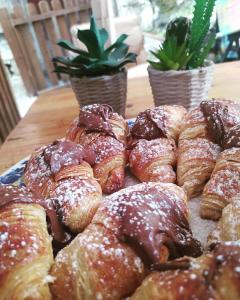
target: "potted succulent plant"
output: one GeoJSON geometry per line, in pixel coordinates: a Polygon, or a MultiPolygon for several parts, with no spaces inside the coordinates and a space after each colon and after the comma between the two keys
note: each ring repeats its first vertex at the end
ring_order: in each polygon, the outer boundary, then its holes
{"type": "Polygon", "coordinates": [[[77,36],[80,41],[86,46],[86,50],[77,47],[67,40],[60,40],[57,44],[66,50],[74,53],[75,55],[71,57],[54,57],[53,60],[55,67],[54,72],[68,74],[70,77],[72,87],[80,106],[95,103],[106,103],[112,106],[114,110],[123,115],[125,114],[125,109],[127,90],[127,70],[123,67],[130,62],[136,62],[136,54],[128,52],[129,46],[124,42],[128,35],[123,34],[111,45],[107,47],[105,45],[109,37],[108,32],[103,28],[99,29],[96,24],[95,17],[91,17],[90,29],[86,30],[78,30],[77,36]]]}
{"type": "Polygon", "coordinates": [[[213,62],[205,60],[215,40],[215,32],[210,30],[210,21],[216,0],[195,0],[195,5],[192,21],[184,17],[180,17],[170,22],[167,27],[165,39],[162,45],[155,51],[150,51],[155,60],[149,60],[150,65],[148,68],[149,78],[152,89],[154,100],[156,106],[164,104],[180,104],[184,105],[188,108],[194,106],[202,100],[206,98],[212,82],[213,74],[213,62]]]}

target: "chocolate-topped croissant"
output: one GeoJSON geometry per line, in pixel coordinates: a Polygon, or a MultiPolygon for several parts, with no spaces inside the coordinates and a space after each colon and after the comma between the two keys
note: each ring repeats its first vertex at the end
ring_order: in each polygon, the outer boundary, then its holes
{"type": "Polygon", "coordinates": [[[95,104],[83,107],[80,111],[79,117],[73,121],[68,130],[66,136],[66,138],[81,144],[81,145],[88,146],[93,150],[96,156],[95,164],[93,166],[94,176],[96,177],[100,184],[104,193],[109,194],[114,192],[124,187],[125,179],[125,175],[124,171],[126,163],[126,153],[125,151],[126,139],[128,132],[127,122],[119,115],[113,112],[111,106],[95,104]]]}
{"type": "Polygon", "coordinates": [[[155,181],[166,182],[175,182],[176,178],[174,169],[176,165],[176,160],[177,156],[176,149],[176,145],[180,131],[181,123],[186,112],[184,107],[175,105],[171,106],[166,105],[150,109],[148,109],[137,116],[136,120],[131,129],[131,137],[129,141],[129,146],[130,151],[129,158],[129,165],[132,172],[140,181],[145,182],[155,181]]]}
{"type": "Polygon", "coordinates": [[[24,174],[24,181],[27,187],[36,193],[46,199],[50,198],[54,201],[58,214],[64,224],[74,232],[80,232],[89,224],[101,201],[102,195],[100,186],[94,177],[92,169],[90,165],[94,163],[95,159],[95,155],[91,148],[84,147],[76,144],[70,141],[59,140],[47,146],[42,147],[33,153],[26,166],[24,174]]]}
{"type": "Polygon", "coordinates": [[[202,300],[209,299],[218,300],[224,300],[228,299],[235,300],[240,300],[240,242],[230,242],[219,245],[212,252],[195,259],[191,258],[184,258],[179,260],[178,263],[186,267],[183,269],[179,269],[171,271],[151,273],[143,282],[130,299],[135,300],[196,300],[194,299],[202,300]]]}
{"type": "Polygon", "coordinates": [[[204,188],[202,198],[200,211],[201,217],[210,219],[217,220],[221,217],[222,211],[225,206],[230,203],[234,196],[240,193],[240,148],[234,148],[236,147],[224,150],[219,156],[217,160],[216,164],[210,179],[204,188]]]}
{"type": "Polygon", "coordinates": [[[5,300],[10,300],[14,299],[19,300],[31,299],[48,300],[52,299],[48,284],[54,279],[48,273],[53,262],[53,256],[51,242],[52,240],[47,231],[46,215],[44,207],[40,204],[40,200],[35,198],[35,196],[24,188],[0,185],[0,299],[5,300]]]}
{"type": "Polygon", "coordinates": [[[131,294],[141,282],[149,269],[165,269],[172,268],[170,259],[186,255],[197,256],[201,254],[201,246],[192,236],[188,221],[188,212],[186,202],[186,195],[182,189],[173,184],[153,183],[143,183],[124,189],[105,198],[92,222],[83,233],[79,234],[68,246],[58,253],[51,273],[56,279],[50,287],[55,299],[121,299],[131,294]]]}
{"type": "Polygon", "coordinates": [[[216,99],[209,101],[204,101],[196,108],[187,113],[184,119],[179,139],[179,151],[177,173],[177,183],[184,188],[190,198],[200,193],[203,189],[205,184],[209,179],[215,165],[218,156],[221,150],[229,140],[228,133],[229,129],[238,124],[240,120],[239,114],[240,112],[240,105],[236,102],[229,100],[216,99]]]}

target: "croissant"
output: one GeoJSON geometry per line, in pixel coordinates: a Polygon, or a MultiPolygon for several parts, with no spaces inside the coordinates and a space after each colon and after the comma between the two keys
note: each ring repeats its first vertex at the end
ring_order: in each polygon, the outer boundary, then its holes
{"type": "Polygon", "coordinates": [[[176,105],[170,106],[165,105],[151,109],[149,109],[139,114],[131,129],[131,135],[128,146],[130,150],[129,157],[129,164],[131,172],[142,182],[156,181],[167,182],[175,182],[176,176],[174,170],[176,163],[176,148],[175,141],[177,142],[183,117],[186,112],[185,108],[176,105]]]}
{"type": "Polygon", "coordinates": [[[231,148],[223,151],[218,158],[214,169],[210,179],[206,185],[203,191],[203,195],[201,203],[200,212],[201,217],[216,220],[218,220],[221,216],[223,208],[230,202],[232,198],[240,192],[240,148],[231,148]]]}
{"type": "Polygon", "coordinates": [[[240,243],[237,242],[228,243],[219,245],[210,253],[195,259],[186,258],[182,260],[183,266],[185,262],[185,269],[181,269],[163,272],[159,272],[151,273],[143,282],[130,299],[133,300],[178,300],[211,299],[222,300],[227,299],[236,300],[240,300],[240,279],[239,275],[240,267],[240,243]]]}
{"type": "Polygon", "coordinates": [[[208,245],[211,245],[210,246],[223,241],[235,241],[240,240],[240,203],[239,198],[240,194],[238,196],[233,198],[232,202],[225,207],[222,212],[222,215],[220,219],[216,228],[209,234],[208,239],[208,245]]]}
{"type": "Polygon", "coordinates": [[[64,224],[74,232],[80,232],[90,223],[101,201],[102,195],[100,186],[94,177],[90,164],[94,164],[95,156],[91,149],[86,147],[85,148],[70,141],[62,141],[60,140],[39,149],[32,155],[26,166],[24,176],[24,182],[28,188],[46,199],[54,199],[55,205],[59,216],[64,224]]]}
{"type": "Polygon", "coordinates": [[[162,137],[171,138],[177,141],[181,129],[183,118],[187,111],[183,106],[175,105],[165,105],[145,110],[144,112],[139,113],[131,129],[131,134],[133,138],[138,139],[143,139],[150,140],[162,137]]]}
{"type": "Polygon", "coordinates": [[[91,223],[84,232],[79,234],[68,246],[58,253],[50,274],[56,279],[50,287],[55,299],[120,299],[131,294],[142,281],[148,269],[158,269],[167,268],[169,259],[185,255],[197,256],[201,254],[201,248],[199,242],[192,237],[187,218],[186,195],[182,189],[173,184],[153,183],[143,183],[124,189],[105,198],[93,219],[91,223]]]}
{"type": "Polygon", "coordinates": [[[126,150],[125,152],[126,139],[128,132],[127,122],[120,116],[112,111],[111,107],[107,105],[100,105],[96,104],[83,107],[80,112],[79,118],[75,119],[68,130],[66,136],[67,139],[77,142],[85,146],[89,146],[94,152],[96,156],[95,163],[93,167],[94,175],[99,182],[104,193],[109,194],[114,192],[124,187],[125,179],[124,171],[126,163],[126,150]]]}
{"type": "Polygon", "coordinates": [[[130,153],[129,158],[129,166],[133,174],[142,182],[167,182],[174,183],[176,179],[176,175],[173,169],[176,164],[176,146],[174,140],[165,138],[160,138],[149,141],[147,140],[139,140],[135,146],[130,153]]]}
{"type": "Polygon", "coordinates": [[[0,185],[0,298],[3,300],[43,299],[42,300],[52,299],[48,284],[53,278],[47,274],[53,262],[53,258],[51,240],[47,230],[46,215],[44,208],[38,204],[34,203],[33,195],[24,188],[0,185]]]}
{"type": "Polygon", "coordinates": [[[177,168],[177,181],[179,186],[183,187],[189,198],[191,198],[199,194],[203,189],[205,184],[210,177],[215,165],[218,156],[221,150],[219,146],[204,138],[197,138],[195,139],[184,139],[179,141],[178,155],[177,168]]]}
{"type": "Polygon", "coordinates": [[[179,139],[179,152],[177,174],[177,180],[179,185],[184,187],[185,190],[190,198],[199,194],[202,190],[207,180],[209,179],[214,167],[217,156],[226,142],[226,136],[230,128],[237,125],[240,121],[240,105],[234,101],[219,99],[214,99],[210,101],[202,101],[200,105],[185,115],[179,139]],[[193,151],[185,145],[194,144],[195,150],[193,151]],[[194,152],[199,148],[201,149],[196,156],[194,152]],[[208,148],[210,151],[205,154],[204,148],[208,148]],[[192,161],[196,162],[194,166],[189,162],[192,161]]]}

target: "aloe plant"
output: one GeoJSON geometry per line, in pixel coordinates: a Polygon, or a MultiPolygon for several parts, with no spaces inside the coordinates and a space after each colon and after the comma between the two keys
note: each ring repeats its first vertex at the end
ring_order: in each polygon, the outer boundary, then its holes
{"type": "Polygon", "coordinates": [[[129,46],[124,42],[127,37],[126,33],[119,36],[115,43],[107,47],[105,45],[109,37],[108,32],[103,28],[99,29],[96,24],[96,19],[92,16],[91,18],[90,29],[86,30],[78,30],[77,34],[77,38],[86,46],[87,50],[80,49],[67,40],[60,40],[58,43],[59,46],[75,54],[73,58],[61,56],[55,57],[52,59],[55,66],[54,72],[59,73],[63,73],[68,74],[72,77],[95,76],[106,75],[120,71],[125,64],[135,62],[137,54],[128,52],[129,46]]]}
{"type": "Polygon", "coordinates": [[[167,27],[165,40],[161,46],[155,51],[150,51],[150,52],[156,60],[149,60],[150,65],[155,69],[162,70],[181,70],[197,68],[203,66],[206,58],[215,41],[216,33],[210,30],[210,21],[216,0],[195,0],[195,6],[192,20],[182,17],[180,17],[170,22],[167,27]]]}

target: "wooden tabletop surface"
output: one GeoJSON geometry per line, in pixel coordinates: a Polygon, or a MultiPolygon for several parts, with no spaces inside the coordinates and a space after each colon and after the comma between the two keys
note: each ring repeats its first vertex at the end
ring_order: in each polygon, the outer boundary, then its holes
{"type": "MultiPolygon", "coordinates": [[[[78,106],[73,93],[70,87],[63,87],[42,93],[26,115],[11,133],[0,149],[0,174],[20,160],[29,155],[37,147],[43,144],[50,143],[55,139],[64,136],[66,129],[73,118],[77,116],[78,112],[78,106]]],[[[153,106],[153,100],[147,76],[146,65],[140,65],[129,70],[128,91],[128,95],[126,113],[126,118],[133,118],[141,111],[153,106]]],[[[210,92],[210,97],[222,97],[235,100],[240,100],[240,62],[230,62],[232,63],[219,64],[215,66],[214,82],[210,92]]]]}

